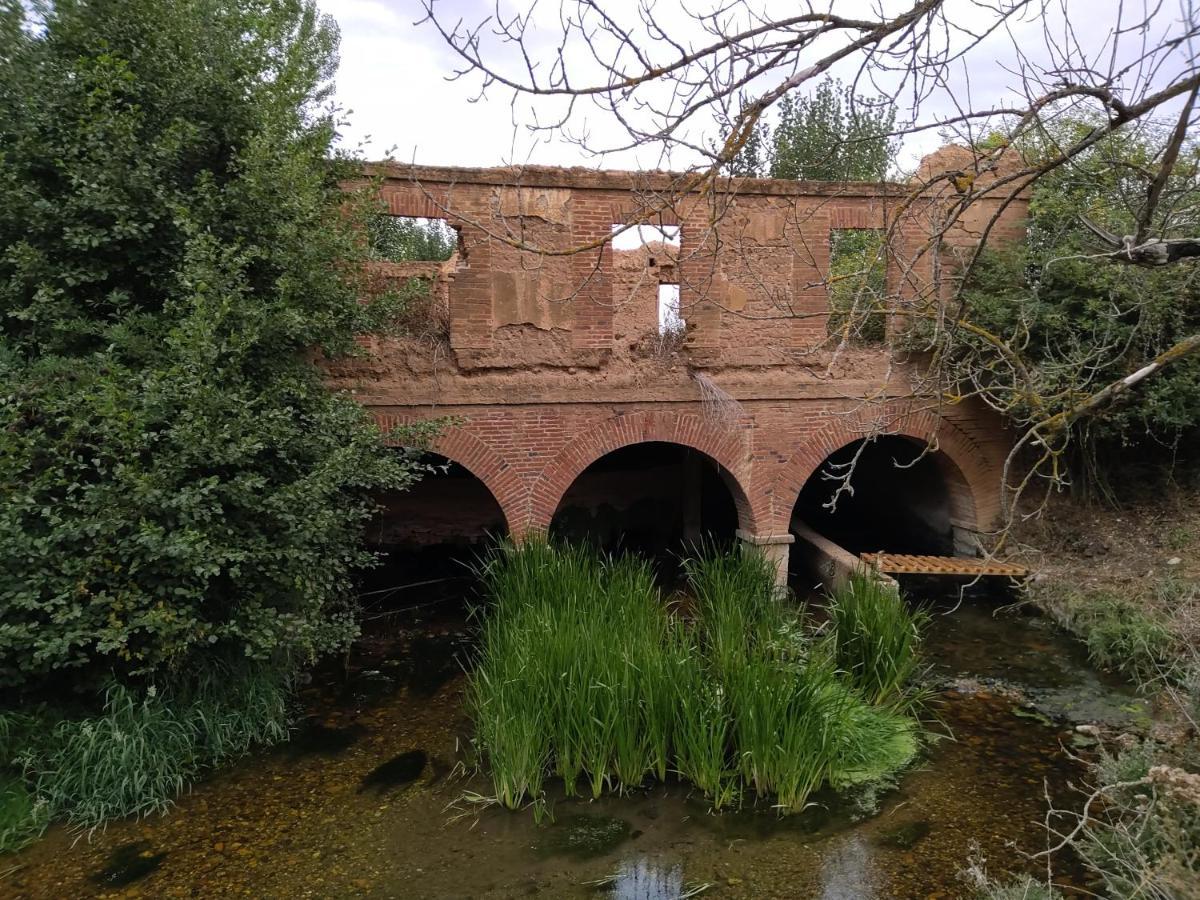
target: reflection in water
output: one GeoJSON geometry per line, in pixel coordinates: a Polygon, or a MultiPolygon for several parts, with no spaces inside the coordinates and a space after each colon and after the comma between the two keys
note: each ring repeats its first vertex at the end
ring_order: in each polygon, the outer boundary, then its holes
{"type": "Polygon", "coordinates": [[[869,900],[877,896],[874,884],[870,846],[861,834],[855,833],[838,842],[824,852],[821,869],[821,900],[869,900]]]}
{"type": "Polygon", "coordinates": [[[689,891],[684,887],[682,866],[676,863],[668,866],[641,856],[636,859],[624,861],[611,883],[611,897],[615,900],[677,900],[688,895],[689,891]]]}

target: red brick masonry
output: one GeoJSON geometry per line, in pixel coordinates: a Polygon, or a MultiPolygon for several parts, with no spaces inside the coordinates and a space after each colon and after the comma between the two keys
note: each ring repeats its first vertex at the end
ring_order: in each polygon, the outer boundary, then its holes
{"type": "MultiPolygon", "coordinates": [[[[1008,442],[999,420],[982,407],[913,396],[911,372],[881,348],[847,347],[836,357],[825,339],[831,228],[893,228],[887,267],[888,291],[912,299],[934,292],[931,255],[921,253],[942,200],[932,195],[899,210],[907,186],[745,180],[734,192],[689,196],[652,221],[682,227],[679,247],[656,243],[638,250],[614,250],[604,242],[614,225],[639,217],[671,183],[671,175],[548,169],[465,169],[377,166],[391,214],[445,218],[460,231],[462,252],[444,264],[379,265],[381,278],[427,275],[447,326],[421,337],[365,341],[364,356],[330,366],[330,383],[353,392],[383,425],[436,416],[456,417],[434,448],[477,476],[495,496],[514,535],[547,528],[566,489],[588,465],[610,451],[642,441],[668,441],[698,450],[719,464],[737,506],[743,536],[767,544],[785,541],[793,506],[807,478],[830,453],[876,428],[932,444],[950,491],[953,523],[964,531],[986,531],[998,516],[1000,468],[1008,442]],[[681,350],[655,350],[658,284],[677,282],[689,335],[681,350]],[[705,405],[697,375],[723,390],[737,404],[705,405]],[[587,244],[597,248],[574,254],[546,255],[587,244]]],[[[1021,235],[1024,201],[1003,210],[1000,232],[1005,239],[1021,235]]],[[[969,245],[973,235],[963,227],[949,235],[949,245],[969,245]]],[[[985,200],[972,220],[977,224],[996,210],[985,200]]]]}

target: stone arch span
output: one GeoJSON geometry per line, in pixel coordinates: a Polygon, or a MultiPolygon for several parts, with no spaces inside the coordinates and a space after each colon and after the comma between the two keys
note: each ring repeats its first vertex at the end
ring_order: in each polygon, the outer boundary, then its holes
{"type": "Polygon", "coordinates": [[[613,451],[641,443],[658,442],[678,445],[698,451],[715,463],[736,507],[739,528],[753,534],[767,510],[756,509],[750,498],[750,461],[741,432],[715,428],[696,415],[656,412],[637,412],[616,415],[601,422],[579,435],[545,465],[535,482],[530,499],[528,522],[531,530],[547,531],[563,497],[574,482],[590,465],[613,451]]]}
{"type": "MultiPolygon", "coordinates": [[[[460,465],[474,476],[491,494],[504,516],[506,530],[511,536],[520,534],[525,520],[523,513],[526,503],[526,493],[519,477],[512,467],[495,451],[477,437],[463,428],[455,426],[442,431],[430,444],[428,449],[460,465]]],[[[385,432],[399,425],[404,424],[405,420],[393,415],[376,413],[375,418],[380,428],[385,432]]],[[[400,447],[401,442],[387,439],[387,444],[400,447]]]]}
{"type": "MultiPolygon", "coordinates": [[[[906,413],[891,420],[878,434],[905,438],[929,448],[948,489],[952,525],[971,532],[983,532],[993,527],[1001,512],[998,465],[986,450],[968,437],[951,420],[928,411],[906,413]]],[[[796,450],[775,479],[771,492],[773,525],[776,530],[785,531],[804,485],[830,455],[842,448],[872,434],[868,420],[834,416],[825,427],[796,450]]]]}

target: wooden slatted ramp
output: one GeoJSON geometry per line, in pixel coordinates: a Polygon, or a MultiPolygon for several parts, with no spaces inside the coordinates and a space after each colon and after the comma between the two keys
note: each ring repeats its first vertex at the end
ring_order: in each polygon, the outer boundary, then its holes
{"type": "Polygon", "coordinates": [[[883,573],[961,576],[1003,576],[1017,578],[1027,577],[1029,573],[1027,567],[1011,563],[971,558],[883,553],[863,553],[861,559],[870,566],[883,573]]]}

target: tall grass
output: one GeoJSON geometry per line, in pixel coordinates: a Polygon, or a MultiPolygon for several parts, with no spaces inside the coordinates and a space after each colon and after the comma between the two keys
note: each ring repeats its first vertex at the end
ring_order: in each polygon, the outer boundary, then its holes
{"type": "Polygon", "coordinates": [[[27,713],[0,713],[0,773],[7,768],[11,774],[0,791],[0,850],[11,849],[41,831],[52,818],[85,828],[95,828],[112,819],[163,811],[207,768],[244,754],[255,745],[276,743],[287,738],[290,681],[284,672],[272,667],[241,663],[203,668],[161,689],[151,686],[138,689],[115,683],[106,688],[101,709],[90,716],[69,715],[44,707],[27,713]]]}
{"type": "Polygon", "coordinates": [[[0,775],[0,852],[8,852],[21,848],[41,835],[49,821],[49,808],[47,803],[30,792],[23,779],[17,777],[0,775]]]}
{"type": "Polygon", "coordinates": [[[902,687],[915,664],[917,617],[909,616],[914,638],[898,650],[889,636],[871,637],[869,629],[889,616],[869,608],[873,595],[842,606],[855,615],[856,652],[868,679],[842,666],[837,636],[819,636],[804,613],[780,596],[771,566],[757,552],[707,552],[684,563],[695,613],[688,619],[667,610],[647,563],[630,558],[604,558],[583,547],[535,542],[499,548],[482,571],[491,602],[483,617],[480,661],[470,680],[468,696],[480,747],[491,769],[496,798],[510,809],[540,799],[546,776],[559,776],[570,796],[582,780],[589,795],[630,788],[674,771],[701,789],[716,809],[736,802],[747,789],[787,811],[800,810],[822,784],[843,787],[882,777],[909,762],[917,749],[915,725],[901,710],[877,705],[902,687]],[[872,656],[886,650],[895,655],[886,665],[872,656]]]}
{"type": "Polygon", "coordinates": [[[488,755],[499,801],[511,808],[538,794],[546,768],[562,778],[568,795],[576,792],[581,778],[590,796],[638,785],[651,773],[663,778],[667,770],[674,689],[670,686],[674,665],[664,652],[671,626],[647,562],[628,557],[603,559],[584,546],[553,546],[544,542],[529,542],[519,547],[502,547],[485,563],[483,574],[491,605],[484,620],[480,661],[469,686],[468,703],[477,725],[480,744],[488,755]]]}
{"type": "Polygon", "coordinates": [[[856,573],[830,593],[827,605],[838,666],[848,674],[851,684],[871,703],[885,705],[903,703],[908,695],[907,690],[919,668],[921,634],[928,620],[926,612],[911,610],[895,588],[864,573],[856,573]]]}

